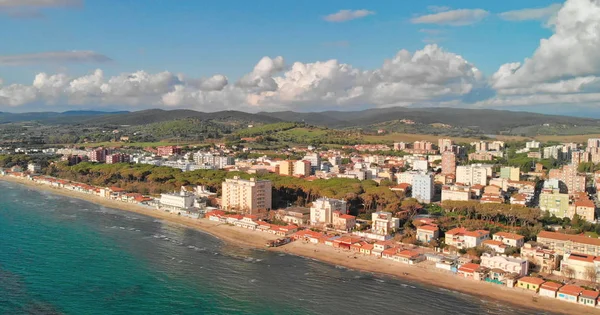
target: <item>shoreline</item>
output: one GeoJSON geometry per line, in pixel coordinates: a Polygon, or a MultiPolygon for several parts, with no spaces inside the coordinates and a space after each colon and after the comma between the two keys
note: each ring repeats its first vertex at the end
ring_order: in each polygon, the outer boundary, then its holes
{"type": "Polygon", "coordinates": [[[52,187],[26,180],[4,176],[0,176],[0,180],[15,183],[35,189],[41,190],[68,197],[82,200],[110,208],[140,214],[170,222],[208,234],[226,243],[230,243],[244,247],[279,252],[312,259],[335,266],[342,266],[346,268],[363,272],[380,274],[410,281],[442,289],[463,293],[486,300],[488,302],[504,302],[510,305],[522,307],[532,310],[539,310],[562,314],[587,313],[600,313],[598,309],[539,296],[530,291],[522,290],[463,278],[439,269],[426,267],[428,261],[415,265],[408,265],[342,250],[327,246],[305,243],[299,240],[277,248],[265,248],[266,241],[277,239],[275,235],[228,225],[203,219],[194,219],[175,215],[148,207],[106,199],[100,197],[52,187]]]}

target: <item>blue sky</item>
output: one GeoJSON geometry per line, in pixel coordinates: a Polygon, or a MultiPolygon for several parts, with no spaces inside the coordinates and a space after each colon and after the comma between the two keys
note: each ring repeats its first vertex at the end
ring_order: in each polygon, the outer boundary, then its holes
{"type": "MultiPolygon", "coordinates": [[[[503,12],[546,7],[564,2],[555,0],[518,0],[489,1],[473,0],[437,1],[333,1],[285,1],[105,0],[49,0],[54,5],[40,5],[40,0],[6,0],[18,4],[0,7],[0,33],[3,40],[0,51],[0,76],[6,89],[13,84],[30,85],[37,73],[64,74],[67,82],[102,68],[105,82],[114,76],[141,71],[151,74],[167,71],[175,76],[179,73],[191,78],[207,78],[217,74],[225,76],[230,86],[249,73],[261,58],[283,56],[286,66],[259,80],[274,78],[280,88],[283,83],[279,78],[296,62],[307,64],[334,59],[359,71],[374,71],[404,48],[412,53],[434,43],[446,52],[459,56],[481,71],[483,78],[476,79],[483,82],[494,75],[502,65],[531,58],[543,39],[551,37],[556,30],[545,25],[549,17],[518,20],[508,20],[499,15],[503,12]],[[73,61],[68,59],[3,63],[1,58],[70,51],[87,51],[109,58],[113,61],[73,61]],[[482,18],[460,25],[444,23],[416,23],[416,18],[454,10],[479,10],[486,12],[482,18]],[[343,21],[330,21],[325,17],[341,10],[365,10],[364,16],[343,21]],[[17,5],[29,1],[29,6],[17,5]]],[[[14,85],[12,91],[0,92],[0,109],[17,111],[38,106],[57,106],[68,103],[76,107],[89,107],[98,104],[108,106],[122,105],[118,98],[105,98],[69,100],[70,96],[62,94],[48,102],[47,93],[38,91],[26,102],[8,100],[15,98],[14,85]]],[[[445,105],[450,100],[462,100],[454,94],[450,97],[414,98],[374,101],[372,97],[361,98],[351,107],[445,105]]],[[[162,92],[173,92],[177,84],[185,86],[187,95],[174,107],[205,108],[199,99],[207,99],[208,95],[189,92],[190,83],[174,83],[162,92]]],[[[127,100],[127,106],[161,107],[162,101],[155,96],[141,95],[139,102],[127,100]]],[[[223,100],[225,107],[236,107],[229,97],[216,96],[210,91],[213,98],[223,100]]],[[[351,91],[355,83],[335,82],[331,86],[342,86],[345,92],[351,91]]],[[[326,97],[297,97],[315,103],[323,103],[326,97]]],[[[282,108],[285,97],[278,97],[276,104],[265,109],[282,108]]],[[[247,91],[238,101],[250,94],[265,93],[265,89],[247,91]]],[[[295,100],[287,100],[289,107],[307,105],[295,100]]],[[[340,109],[338,100],[322,107],[340,109]]],[[[397,76],[389,83],[404,83],[397,76]]],[[[247,109],[248,105],[241,104],[239,109],[247,109]]],[[[493,85],[488,82],[474,85],[493,85]]],[[[264,94],[259,99],[272,96],[264,94]]]]}

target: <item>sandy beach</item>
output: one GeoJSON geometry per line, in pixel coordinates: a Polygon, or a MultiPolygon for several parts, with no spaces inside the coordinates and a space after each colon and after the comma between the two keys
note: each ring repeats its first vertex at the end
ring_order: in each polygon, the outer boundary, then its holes
{"type": "MultiPolygon", "coordinates": [[[[514,305],[556,313],[571,314],[600,314],[600,309],[588,307],[539,296],[530,291],[510,288],[484,282],[465,279],[436,268],[429,262],[423,262],[413,266],[346,251],[323,245],[310,244],[299,241],[277,248],[272,248],[268,250],[283,252],[300,256],[312,258],[328,263],[356,270],[383,274],[432,285],[443,288],[468,294],[492,301],[501,301],[514,305]]],[[[110,200],[95,196],[55,188],[25,180],[3,176],[0,176],[0,180],[18,183],[34,188],[99,204],[106,207],[138,213],[160,219],[208,233],[224,241],[232,243],[245,247],[265,249],[266,241],[278,238],[271,234],[257,231],[253,231],[207,220],[182,217],[147,207],[110,200]]]]}

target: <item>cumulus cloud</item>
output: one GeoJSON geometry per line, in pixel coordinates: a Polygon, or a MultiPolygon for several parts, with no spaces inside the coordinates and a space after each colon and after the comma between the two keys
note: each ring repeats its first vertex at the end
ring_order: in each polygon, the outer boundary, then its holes
{"type": "Polygon", "coordinates": [[[110,57],[91,51],[56,51],[54,52],[44,52],[31,54],[9,55],[0,56],[0,65],[7,66],[17,66],[35,64],[55,64],[78,63],[102,63],[111,61],[110,57]]]}
{"type": "Polygon", "coordinates": [[[234,109],[255,111],[279,109],[314,110],[326,108],[350,108],[367,104],[379,106],[409,105],[461,99],[479,87],[485,82],[480,71],[460,56],[444,50],[436,45],[429,45],[412,53],[403,49],[376,69],[362,70],[336,60],[318,61],[310,63],[295,62],[287,69],[283,57],[263,57],[251,71],[234,84],[230,84],[227,78],[222,75],[196,79],[168,72],[152,73],[140,71],[108,77],[99,69],[87,75],[72,77],[61,73],[55,74],[39,73],[30,85],[14,84],[0,87],[0,106],[20,106],[28,104],[36,104],[107,105],[117,105],[147,107],[163,106],[192,108],[202,110],[213,110],[234,109]]]}
{"type": "Polygon", "coordinates": [[[370,15],[374,15],[375,13],[374,11],[370,11],[365,9],[359,10],[341,10],[335,13],[327,15],[328,16],[323,17],[324,20],[330,22],[343,22],[356,19],[363,18],[370,15]]]}
{"type": "Polygon", "coordinates": [[[474,24],[481,21],[489,15],[488,11],[481,9],[460,9],[454,10],[440,12],[432,14],[420,16],[411,19],[411,23],[416,24],[432,24],[456,26],[462,26],[474,24]]]}
{"type": "Polygon", "coordinates": [[[503,105],[512,106],[575,103],[600,104],[600,55],[596,52],[600,46],[600,0],[567,0],[563,7],[558,11],[553,35],[546,39],[542,39],[539,46],[530,58],[526,58],[523,62],[515,62],[502,65],[490,79],[490,84],[498,93],[497,97],[480,103],[480,105],[494,106],[503,105]]]}
{"type": "Polygon", "coordinates": [[[505,12],[499,14],[499,17],[505,20],[510,21],[523,21],[534,20],[546,22],[545,23],[546,26],[551,26],[555,25],[558,11],[562,8],[562,3],[556,3],[542,8],[530,8],[518,10],[509,11],[505,12]]]}
{"type": "Polygon", "coordinates": [[[58,8],[62,7],[66,8],[73,7],[79,7],[83,4],[83,0],[0,0],[0,14],[4,14],[16,18],[27,18],[42,17],[43,15],[41,11],[42,9],[51,8],[58,8]]]}

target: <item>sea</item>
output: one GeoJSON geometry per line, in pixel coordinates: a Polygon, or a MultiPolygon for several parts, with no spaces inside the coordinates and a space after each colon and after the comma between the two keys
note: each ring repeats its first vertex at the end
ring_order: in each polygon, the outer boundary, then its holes
{"type": "Polygon", "coordinates": [[[382,275],[362,272],[320,262],[312,259],[257,249],[250,249],[226,243],[210,235],[146,216],[113,209],[17,184],[0,181],[0,314],[281,314],[544,314],[537,311],[436,287],[382,275]]]}

